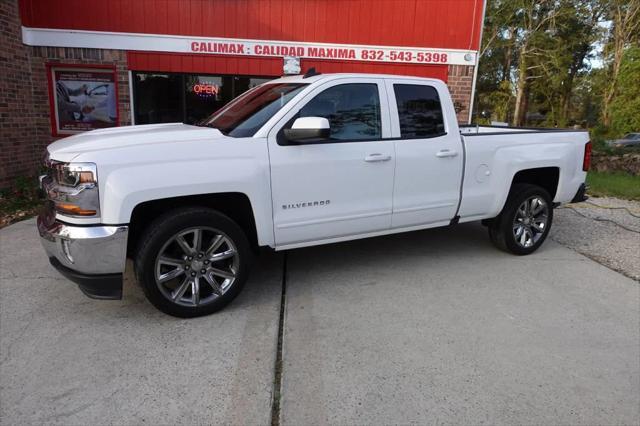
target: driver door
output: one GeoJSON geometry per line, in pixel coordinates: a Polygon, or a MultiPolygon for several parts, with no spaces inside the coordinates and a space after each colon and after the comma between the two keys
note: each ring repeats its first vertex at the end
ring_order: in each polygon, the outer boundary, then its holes
{"type": "Polygon", "coordinates": [[[278,249],[339,240],[344,237],[387,230],[391,227],[393,184],[395,163],[394,142],[382,139],[390,137],[389,113],[386,98],[386,90],[382,79],[354,79],[344,78],[321,85],[300,101],[271,131],[268,138],[271,173],[275,241],[278,249]],[[329,119],[331,138],[310,143],[289,143],[283,135],[298,117],[323,117],[329,119]]]}

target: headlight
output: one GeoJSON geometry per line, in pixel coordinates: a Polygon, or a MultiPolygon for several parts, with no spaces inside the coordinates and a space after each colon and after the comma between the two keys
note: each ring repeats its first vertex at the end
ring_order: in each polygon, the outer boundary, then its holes
{"type": "Polygon", "coordinates": [[[59,176],[60,176],[59,184],[62,185],[76,188],[80,185],[88,186],[96,184],[96,174],[95,165],[91,163],[72,163],[70,164],[64,164],[61,168],[59,176]]]}
{"type": "Polygon", "coordinates": [[[41,184],[49,199],[54,203],[55,209],[59,214],[78,217],[94,217],[99,216],[99,202],[96,165],[92,163],[62,163],[48,160],[47,165],[50,171],[48,175],[41,177],[41,184]]]}

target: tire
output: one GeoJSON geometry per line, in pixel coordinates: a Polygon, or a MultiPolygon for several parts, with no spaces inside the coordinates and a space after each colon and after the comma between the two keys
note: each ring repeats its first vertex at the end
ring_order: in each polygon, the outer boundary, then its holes
{"type": "Polygon", "coordinates": [[[537,250],[543,243],[548,235],[553,219],[553,207],[550,195],[544,188],[530,184],[516,184],[512,187],[502,212],[489,223],[489,233],[490,239],[495,246],[504,251],[519,255],[528,255],[537,250]]]}
{"type": "Polygon", "coordinates": [[[239,294],[247,279],[251,261],[250,245],[243,230],[230,218],[212,209],[193,207],[172,210],[159,217],[146,229],[139,242],[134,265],[137,279],[147,298],[156,308],[169,315],[185,318],[209,315],[225,307],[239,294]]]}

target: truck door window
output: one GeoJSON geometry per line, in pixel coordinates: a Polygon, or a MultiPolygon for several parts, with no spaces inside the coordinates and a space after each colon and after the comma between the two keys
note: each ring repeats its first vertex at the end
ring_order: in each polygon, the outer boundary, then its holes
{"type": "Polygon", "coordinates": [[[426,138],[445,135],[442,109],[437,90],[431,86],[407,84],[394,84],[394,89],[398,111],[401,137],[404,139],[419,138],[426,138]]]}
{"type": "Polygon", "coordinates": [[[329,142],[336,141],[352,141],[381,139],[380,103],[378,89],[378,85],[374,83],[354,83],[337,85],[327,89],[319,94],[299,110],[298,117],[323,117],[329,120],[331,129],[329,142]]]}

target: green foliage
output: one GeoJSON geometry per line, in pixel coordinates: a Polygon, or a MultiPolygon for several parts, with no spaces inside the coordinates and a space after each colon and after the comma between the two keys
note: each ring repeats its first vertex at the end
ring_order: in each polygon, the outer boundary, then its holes
{"type": "Polygon", "coordinates": [[[34,215],[42,202],[38,189],[37,178],[33,177],[19,177],[15,179],[14,184],[10,187],[0,190],[0,226],[13,222],[16,217],[28,217],[34,215]]]}
{"type": "Polygon", "coordinates": [[[612,173],[589,172],[587,176],[587,183],[589,186],[589,194],[596,196],[610,196],[627,199],[640,200],[640,176],[635,176],[620,172],[612,173]]]}
{"type": "Polygon", "coordinates": [[[616,96],[611,104],[611,136],[616,137],[620,137],[627,133],[640,131],[640,48],[638,45],[627,48],[624,54],[619,73],[616,96]]]}
{"type": "Polygon", "coordinates": [[[596,144],[606,151],[603,140],[614,138],[631,131],[640,131],[640,0],[488,0],[479,67],[474,119],[506,121],[530,126],[561,127],[579,126],[589,128],[598,126],[596,144]]]}

